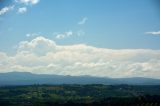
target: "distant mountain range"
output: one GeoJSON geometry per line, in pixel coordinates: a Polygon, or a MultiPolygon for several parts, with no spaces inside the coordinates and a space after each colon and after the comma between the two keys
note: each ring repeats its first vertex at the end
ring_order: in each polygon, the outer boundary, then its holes
{"type": "Polygon", "coordinates": [[[109,78],[101,77],[83,76],[66,76],[58,75],[40,74],[34,74],[27,72],[11,72],[7,73],[0,73],[0,86],[13,85],[24,85],[41,84],[75,84],[101,84],[110,85],[121,84],[138,85],[160,85],[160,79],[144,78],[140,77],[126,78],[109,78]]]}

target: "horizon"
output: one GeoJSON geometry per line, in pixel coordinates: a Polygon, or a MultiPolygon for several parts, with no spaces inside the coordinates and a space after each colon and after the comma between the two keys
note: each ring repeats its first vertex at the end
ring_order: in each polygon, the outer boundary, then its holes
{"type": "Polygon", "coordinates": [[[0,73],[14,72],[14,70],[18,72],[28,72],[36,74],[62,75],[79,76],[90,76],[116,78],[131,78],[138,77],[160,79],[160,17],[159,10],[160,2],[157,0],[143,0],[139,1],[133,0],[124,0],[120,1],[114,0],[107,0],[97,1],[99,0],[90,1],[58,0],[47,1],[41,0],[14,0],[8,1],[4,0],[0,0],[0,73]]]}
{"type": "Polygon", "coordinates": [[[1,74],[15,73],[24,73],[36,75],[45,75],[58,76],[62,76],[66,77],[64,76],[77,77],[88,77],[99,78],[112,79],[126,79],[139,78],[149,79],[153,79],[160,80],[160,78],[144,77],[110,77],[102,76],[98,76],[84,75],[79,75],[75,76],[69,75],[65,75],[51,74],[44,74],[38,73],[28,72],[24,71],[26,72],[11,71],[12,72],[4,72],[0,73],[1,74]]]}

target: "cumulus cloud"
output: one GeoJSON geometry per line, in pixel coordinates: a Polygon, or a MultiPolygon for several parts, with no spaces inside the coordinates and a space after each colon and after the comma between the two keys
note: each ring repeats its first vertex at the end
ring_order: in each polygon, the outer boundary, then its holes
{"type": "Polygon", "coordinates": [[[10,6],[7,6],[1,9],[0,11],[0,15],[2,15],[14,9],[14,5],[10,6]]]}
{"type": "Polygon", "coordinates": [[[40,36],[38,37],[37,38],[30,41],[31,42],[25,41],[23,41],[19,43],[18,50],[19,53],[31,53],[39,55],[45,55],[45,53],[52,51],[55,49],[56,45],[54,41],[47,39],[43,38],[45,37],[40,36]]]}
{"type": "Polygon", "coordinates": [[[156,35],[160,36],[160,31],[156,31],[158,32],[154,31],[152,32],[146,32],[146,34],[155,35],[156,35]]]}
{"type": "Polygon", "coordinates": [[[82,25],[86,23],[88,19],[89,18],[85,17],[79,22],[77,23],[80,25],[82,25]]]}
{"type": "Polygon", "coordinates": [[[22,7],[18,9],[18,13],[22,14],[26,12],[27,12],[27,8],[26,7],[22,7]]]}
{"type": "Polygon", "coordinates": [[[69,37],[73,35],[73,32],[71,31],[69,31],[64,33],[58,34],[56,35],[56,39],[63,39],[69,37]]]}
{"type": "Polygon", "coordinates": [[[25,71],[35,73],[55,74],[64,75],[76,75],[74,76],[81,75],[101,76],[108,77],[133,77],[137,76],[142,77],[150,77],[159,78],[160,76],[160,50],[142,49],[115,49],[99,48],[83,44],[67,45],[59,45],[57,44],[52,40],[39,36],[30,41],[24,41],[20,42],[17,48],[17,53],[13,55],[7,55],[7,53],[1,52],[0,53],[0,72],[19,71],[25,71]]]}

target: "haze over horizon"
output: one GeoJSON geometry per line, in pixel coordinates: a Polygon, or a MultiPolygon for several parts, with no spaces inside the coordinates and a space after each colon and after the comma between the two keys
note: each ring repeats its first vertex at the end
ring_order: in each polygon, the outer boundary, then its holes
{"type": "Polygon", "coordinates": [[[0,73],[15,71],[22,72],[29,72],[41,74],[74,75],[72,76],[85,75],[107,77],[139,77],[160,78],[160,19],[159,8],[160,2],[157,0],[123,0],[119,1],[115,0],[104,0],[100,1],[96,0],[90,1],[82,0],[80,1],[70,0],[11,0],[10,2],[5,0],[0,0],[0,73]]]}

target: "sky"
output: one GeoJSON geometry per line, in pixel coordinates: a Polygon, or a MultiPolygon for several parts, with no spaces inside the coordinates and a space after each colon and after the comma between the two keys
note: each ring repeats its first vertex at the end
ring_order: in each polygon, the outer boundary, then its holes
{"type": "Polygon", "coordinates": [[[13,71],[30,72],[39,74],[43,73],[47,74],[70,75],[76,76],[81,75],[88,75],[102,77],[141,77],[160,78],[160,6],[159,0],[82,0],[7,0],[0,0],[0,72],[9,72],[13,71]]]}

